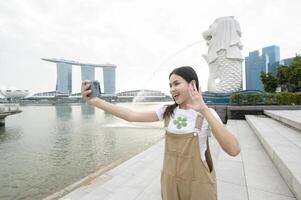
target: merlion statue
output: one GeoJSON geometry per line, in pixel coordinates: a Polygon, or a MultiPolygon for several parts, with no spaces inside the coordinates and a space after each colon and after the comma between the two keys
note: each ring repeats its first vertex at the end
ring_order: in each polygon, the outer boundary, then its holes
{"type": "Polygon", "coordinates": [[[240,41],[241,31],[239,23],[235,20],[233,16],[228,16],[226,17],[221,17],[216,19],[209,29],[203,32],[203,36],[207,43],[208,47],[208,51],[207,55],[203,55],[209,66],[208,91],[216,93],[230,93],[242,90],[242,64],[243,58],[241,53],[242,45],[240,41]]]}

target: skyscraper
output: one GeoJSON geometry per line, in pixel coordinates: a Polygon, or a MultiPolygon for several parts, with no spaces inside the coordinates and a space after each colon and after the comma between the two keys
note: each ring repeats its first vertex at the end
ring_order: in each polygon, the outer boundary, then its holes
{"type": "Polygon", "coordinates": [[[271,72],[275,77],[277,73],[277,67],[279,66],[280,58],[280,48],[278,46],[272,45],[273,46],[265,47],[262,50],[262,54],[264,54],[268,55],[269,59],[268,68],[268,72],[271,72]]]}
{"type": "Polygon", "coordinates": [[[107,94],[115,94],[116,89],[115,84],[116,81],[115,80],[116,76],[115,78],[115,73],[116,65],[115,67],[109,66],[111,67],[103,67],[103,72],[104,88],[104,93],[107,94]]]}
{"type": "Polygon", "coordinates": [[[267,73],[270,72],[274,75],[276,75],[277,71],[277,67],[279,66],[280,56],[280,49],[278,46],[272,45],[274,46],[264,47],[262,50],[262,55],[259,55],[259,51],[258,50],[250,52],[248,57],[245,57],[245,61],[246,83],[246,89],[249,90],[258,90],[262,91],[264,90],[262,82],[260,78],[260,74],[262,70],[263,72],[267,73]]]}
{"type": "Polygon", "coordinates": [[[95,67],[87,65],[81,65],[81,80],[89,80],[94,81],[95,79],[95,67]]]}
{"type": "Polygon", "coordinates": [[[56,91],[60,93],[67,94],[65,95],[70,95],[72,92],[72,66],[71,64],[61,63],[57,63],[57,76],[56,91]]]}
{"type": "Polygon", "coordinates": [[[287,66],[291,65],[295,57],[291,57],[291,58],[282,59],[280,62],[281,65],[287,66]]]}

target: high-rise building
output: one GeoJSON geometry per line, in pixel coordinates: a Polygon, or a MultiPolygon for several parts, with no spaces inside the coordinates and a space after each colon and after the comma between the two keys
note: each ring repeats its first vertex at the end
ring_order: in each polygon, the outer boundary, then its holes
{"type": "Polygon", "coordinates": [[[81,66],[81,79],[84,80],[89,80],[94,81],[95,79],[95,68],[97,67],[102,68],[103,72],[103,77],[100,77],[100,79],[103,78],[104,85],[103,86],[104,90],[104,94],[109,96],[114,95],[115,95],[116,87],[116,80],[115,71],[117,66],[112,64],[103,64],[101,65],[97,64],[81,63],[76,61],[72,61],[63,59],[50,58],[52,59],[49,59],[43,58],[41,59],[49,62],[53,62],[57,64],[57,75],[56,92],[65,95],[71,95],[72,93],[72,65],[81,66]]]}
{"type": "Polygon", "coordinates": [[[115,78],[115,71],[116,67],[104,67],[103,69],[103,73],[104,89],[104,93],[107,94],[115,94],[116,89],[115,84],[116,81],[115,80],[116,76],[115,78]]]}
{"type": "Polygon", "coordinates": [[[274,46],[264,47],[262,50],[262,54],[264,54],[268,55],[269,59],[268,68],[268,72],[272,73],[275,77],[277,73],[277,67],[279,66],[280,56],[280,48],[278,46],[272,45],[274,46]]]}
{"type": "Polygon", "coordinates": [[[56,91],[63,94],[70,95],[72,92],[72,66],[71,64],[61,63],[57,63],[57,76],[56,91]]]}
{"type": "Polygon", "coordinates": [[[280,62],[281,65],[287,66],[291,65],[295,57],[291,57],[291,58],[282,59],[280,62]]]}
{"type": "Polygon", "coordinates": [[[81,80],[89,80],[94,81],[95,79],[95,68],[93,66],[85,65],[81,65],[81,80]]]}
{"type": "Polygon", "coordinates": [[[260,55],[258,50],[250,52],[248,57],[245,57],[245,61],[246,83],[246,89],[249,90],[258,90],[263,91],[264,89],[260,76],[261,71],[265,72],[266,73],[270,72],[274,75],[276,75],[277,71],[277,67],[279,66],[280,56],[280,48],[277,46],[273,45],[273,46],[266,47],[262,49],[262,55],[260,55]]]}

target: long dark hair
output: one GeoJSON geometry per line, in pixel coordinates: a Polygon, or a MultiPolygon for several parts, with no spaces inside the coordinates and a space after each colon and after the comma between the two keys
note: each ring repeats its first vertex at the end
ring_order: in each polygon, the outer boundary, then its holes
{"type": "MultiPolygon", "coordinates": [[[[193,80],[197,81],[196,82],[196,87],[199,92],[199,83],[197,74],[193,68],[189,66],[184,66],[176,68],[169,74],[169,80],[171,76],[172,75],[174,74],[180,76],[189,83],[193,80]]],[[[163,119],[164,118],[168,116],[173,116],[174,112],[174,110],[178,105],[175,101],[174,104],[168,105],[167,106],[165,111],[163,115],[163,119]]],[[[174,101],[176,100],[172,97],[174,101]]]]}

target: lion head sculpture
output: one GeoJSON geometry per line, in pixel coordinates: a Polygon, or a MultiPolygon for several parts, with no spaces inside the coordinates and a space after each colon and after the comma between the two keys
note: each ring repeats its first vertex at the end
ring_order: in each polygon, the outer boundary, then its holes
{"type": "Polygon", "coordinates": [[[209,64],[215,61],[217,57],[217,52],[221,50],[226,50],[226,57],[229,58],[235,59],[239,59],[243,60],[242,55],[240,51],[242,49],[242,45],[240,41],[241,33],[241,31],[239,23],[235,20],[233,16],[227,16],[225,17],[221,17],[216,19],[209,29],[203,32],[203,38],[207,41],[208,49],[208,53],[205,57],[205,58],[208,63],[209,64]]]}

